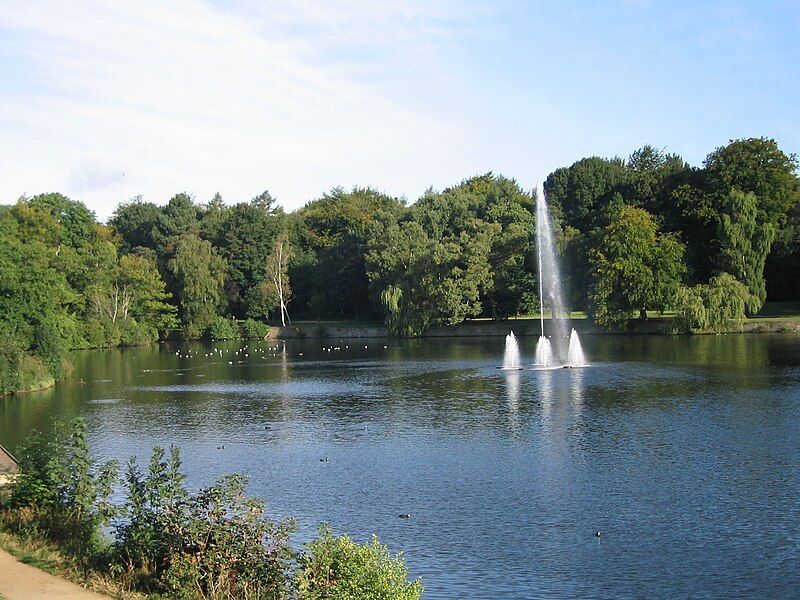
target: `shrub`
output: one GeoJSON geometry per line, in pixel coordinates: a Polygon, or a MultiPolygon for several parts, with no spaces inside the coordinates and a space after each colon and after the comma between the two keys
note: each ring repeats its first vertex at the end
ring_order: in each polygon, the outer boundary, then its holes
{"type": "Polygon", "coordinates": [[[403,562],[401,555],[392,556],[386,547],[373,536],[371,542],[361,545],[356,543],[346,536],[335,537],[330,527],[321,525],[319,537],[308,544],[306,553],[300,560],[301,568],[297,576],[298,591],[300,600],[325,600],[329,599],[350,600],[417,600],[424,591],[420,579],[408,582],[408,571],[403,562]]]}
{"type": "Polygon", "coordinates": [[[112,347],[119,346],[121,341],[121,333],[117,324],[109,320],[103,320],[101,322],[104,334],[104,347],[112,347]]]}
{"type": "Polygon", "coordinates": [[[91,462],[87,440],[88,432],[83,419],[76,419],[65,437],[60,433],[64,427],[55,424],[56,437],[50,442],[37,432],[31,436],[18,452],[20,473],[12,490],[10,505],[26,517],[18,521],[17,532],[27,535],[42,535],[58,544],[85,567],[95,558],[100,547],[102,527],[108,524],[114,512],[110,497],[117,474],[117,463],[112,460],[99,467],[91,462]]]}
{"type": "MultiPolygon", "coordinates": [[[[90,461],[85,422],[77,419],[67,437],[57,435],[51,442],[37,432],[31,435],[19,451],[20,474],[0,515],[0,527],[31,539],[43,538],[54,542],[62,552],[74,558],[79,566],[115,576],[125,589],[150,593],[157,597],[214,600],[340,599],[345,600],[418,600],[423,589],[420,580],[411,581],[400,556],[393,556],[375,539],[361,546],[344,537],[335,538],[329,527],[320,528],[320,537],[310,543],[304,556],[298,556],[288,541],[294,526],[291,520],[275,521],[266,518],[264,502],[245,496],[247,478],[236,474],[223,477],[215,484],[192,494],[185,488],[178,449],[172,448],[167,458],[163,449],[155,446],[146,474],[131,458],[123,484],[127,500],[117,507],[108,499],[117,480],[117,465],[113,461],[97,467],[90,461]],[[110,522],[116,537],[110,546],[102,544],[102,531],[110,522]]],[[[55,423],[55,432],[64,431],[64,425],[55,423]]]]}
{"type": "Polygon", "coordinates": [[[129,317],[118,322],[118,326],[120,333],[120,344],[123,346],[133,346],[151,343],[157,339],[157,332],[146,325],[138,323],[135,319],[129,317]]]}
{"type": "Polygon", "coordinates": [[[124,483],[127,499],[119,513],[120,519],[115,525],[114,557],[128,575],[132,586],[139,589],[150,589],[158,587],[166,572],[174,545],[167,535],[167,524],[179,520],[176,516],[180,509],[179,503],[185,501],[187,494],[183,486],[184,476],[180,471],[181,462],[178,450],[173,447],[167,460],[163,449],[157,446],[153,450],[147,475],[143,475],[134,456],[129,462],[124,483]]]}
{"type": "Polygon", "coordinates": [[[147,475],[141,473],[133,459],[129,465],[125,485],[128,499],[116,529],[115,557],[133,587],[180,596],[181,591],[192,590],[204,598],[285,598],[293,554],[287,538],[293,527],[290,521],[276,523],[265,518],[263,502],[245,497],[246,478],[237,474],[225,477],[212,486],[190,496],[183,485],[184,477],[180,472],[180,458],[177,449],[172,448],[168,460],[161,448],[155,447],[147,475]]]}
{"type": "Polygon", "coordinates": [[[57,379],[63,376],[66,368],[65,364],[66,360],[67,350],[65,343],[55,323],[50,319],[43,319],[35,329],[34,338],[34,350],[51,375],[57,379]]]}
{"type": "Polygon", "coordinates": [[[22,356],[22,352],[19,345],[13,337],[9,335],[2,335],[0,338],[0,396],[13,393],[19,389],[19,367],[22,356]]]}
{"type": "Polygon", "coordinates": [[[705,284],[701,284],[690,288],[684,287],[679,290],[676,300],[677,313],[674,321],[676,329],[684,331],[706,331],[718,333],[739,327],[744,320],[747,307],[753,298],[746,286],[728,273],[722,273],[705,284]]]}
{"type": "Polygon", "coordinates": [[[267,323],[253,319],[248,319],[241,323],[241,327],[242,337],[245,339],[264,339],[269,335],[270,327],[267,323]]]}
{"type": "MultiPolygon", "coordinates": [[[[48,369],[37,356],[23,355],[18,364],[18,377],[16,391],[30,391],[51,386],[55,384],[55,379],[48,369]]],[[[70,367],[66,365],[62,367],[62,374],[70,367]]]]}
{"type": "Polygon", "coordinates": [[[289,535],[294,528],[290,521],[276,523],[264,517],[265,509],[263,502],[244,496],[247,478],[237,474],[222,477],[215,485],[199,491],[185,502],[177,520],[167,524],[167,535],[177,542],[167,574],[167,590],[174,592],[190,589],[199,590],[202,597],[212,599],[245,598],[286,598],[289,586],[291,562],[294,554],[289,544],[289,535]]]}
{"type": "Polygon", "coordinates": [[[106,344],[105,328],[101,322],[97,320],[93,320],[82,323],[81,328],[81,335],[87,348],[97,348],[104,347],[106,344]]]}
{"type": "Polygon", "coordinates": [[[202,338],[206,330],[206,327],[198,323],[192,322],[184,324],[181,330],[181,338],[185,340],[197,340],[202,338]]]}
{"type": "Polygon", "coordinates": [[[209,337],[213,340],[229,340],[239,338],[239,332],[234,321],[230,319],[220,316],[216,316],[212,322],[208,330],[209,337]]]}

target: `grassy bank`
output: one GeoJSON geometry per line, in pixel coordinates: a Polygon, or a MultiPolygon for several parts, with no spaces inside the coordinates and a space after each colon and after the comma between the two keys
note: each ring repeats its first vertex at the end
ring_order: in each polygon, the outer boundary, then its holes
{"type": "MultiPolygon", "coordinates": [[[[273,326],[269,336],[274,339],[306,339],[383,338],[391,337],[389,331],[383,324],[373,321],[339,321],[297,321],[290,327],[273,326]]],[[[505,336],[512,328],[518,336],[537,336],[540,332],[540,317],[537,312],[500,321],[487,318],[474,318],[455,325],[434,327],[424,332],[420,337],[460,337],[505,336]]],[[[725,332],[772,333],[800,331],[800,303],[767,303],[757,315],[746,319],[740,324],[732,324],[725,332]]],[[[673,324],[676,314],[673,310],[662,313],[651,311],[647,312],[648,320],[634,320],[628,328],[608,331],[595,325],[584,311],[572,311],[569,316],[572,325],[582,334],[622,333],[652,335],[683,333],[675,331],[673,324]]],[[[545,312],[545,329],[549,330],[550,312],[545,312]]]]}

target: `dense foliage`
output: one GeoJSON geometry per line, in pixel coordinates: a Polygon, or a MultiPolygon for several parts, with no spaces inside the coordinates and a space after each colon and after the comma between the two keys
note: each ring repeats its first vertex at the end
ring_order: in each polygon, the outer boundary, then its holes
{"type": "Polygon", "coordinates": [[[299,598],[306,600],[417,600],[424,590],[420,580],[408,581],[409,574],[402,561],[389,553],[388,549],[374,535],[370,543],[361,545],[346,536],[335,537],[330,527],[321,525],[318,538],[309,543],[301,562],[301,569],[298,575],[298,586],[299,598]]]}
{"type": "MultiPolygon", "coordinates": [[[[247,202],[227,206],[218,194],[203,205],[181,192],[161,206],[136,198],[119,206],[106,227],[81,203],[58,194],[44,194],[0,208],[0,394],[54,381],[67,370],[66,352],[73,348],[139,344],[157,339],[159,332],[179,325],[184,338],[224,338],[242,335],[261,337],[269,320],[290,324],[293,318],[383,320],[396,335],[416,335],[433,326],[451,325],[473,317],[502,318],[533,313],[538,307],[534,237],[535,199],[513,180],[487,172],[441,191],[428,190],[414,205],[369,188],[335,189],[292,213],[284,214],[267,191],[247,202]]],[[[726,274],[746,286],[745,315],[755,314],[767,299],[800,300],[800,280],[794,276],[800,261],[800,186],[795,155],[783,152],[772,139],[756,138],[735,140],[711,152],[701,168],[691,166],[678,156],[646,145],[625,159],[590,157],[556,170],[544,181],[562,260],[568,309],[585,310],[603,327],[624,327],[654,311],[677,309],[687,304],[686,289],[705,290],[726,274]]]]}
{"type": "Polygon", "coordinates": [[[145,470],[132,457],[120,482],[117,463],[94,464],[90,456],[85,422],[78,420],[71,426],[56,422],[57,437],[51,441],[34,432],[19,451],[20,475],[0,510],[0,527],[19,536],[51,541],[83,571],[114,579],[123,590],[143,592],[163,598],[217,600],[257,600],[346,598],[384,600],[417,600],[423,591],[420,580],[408,581],[408,572],[399,556],[393,556],[374,538],[363,546],[345,537],[335,537],[329,527],[321,527],[320,538],[310,541],[305,552],[297,552],[290,543],[294,526],[291,520],[274,521],[267,517],[264,502],[245,495],[247,479],[240,475],[224,476],[211,486],[192,492],[186,487],[178,450],[173,447],[168,453],[156,446],[145,470]],[[122,486],[124,501],[115,503],[110,500],[113,489],[122,486]]]}

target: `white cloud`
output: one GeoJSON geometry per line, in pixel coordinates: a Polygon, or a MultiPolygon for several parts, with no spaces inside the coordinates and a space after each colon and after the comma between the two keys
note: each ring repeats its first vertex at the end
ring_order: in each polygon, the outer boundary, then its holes
{"type": "Polygon", "coordinates": [[[139,193],[158,203],[185,189],[204,201],[219,189],[228,202],[244,200],[267,188],[287,207],[292,209],[335,185],[369,184],[412,197],[464,163],[471,144],[442,104],[426,102],[426,94],[448,94],[447,49],[456,43],[455,32],[468,36],[478,12],[460,3],[354,1],[329,3],[293,0],[265,10],[257,5],[229,7],[196,0],[125,2],[119,0],[79,3],[45,0],[0,4],[0,30],[11,34],[0,47],[2,61],[24,60],[28,70],[18,87],[0,97],[0,154],[2,203],[14,200],[19,194],[59,190],[84,201],[103,218],[107,217],[118,202],[139,193]]]}

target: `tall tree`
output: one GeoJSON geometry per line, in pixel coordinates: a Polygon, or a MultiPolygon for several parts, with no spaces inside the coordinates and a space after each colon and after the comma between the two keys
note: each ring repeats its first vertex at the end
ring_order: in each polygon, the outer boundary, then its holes
{"type": "Polygon", "coordinates": [[[155,251],[156,245],[155,238],[161,208],[153,203],[143,201],[140,195],[127,202],[121,203],[116,209],[109,223],[123,240],[123,247],[127,252],[137,248],[149,248],[155,251]]]}
{"type": "Polygon", "coordinates": [[[288,303],[291,298],[291,288],[289,278],[288,266],[291,255],[291,247],[288,236],[284,231],[276,237],[271,251],[266,260],[265,268],[264,295],[275,299],[275,303],[279,310],[282,325],[286,326],[287,321],[291,326],[291,319],[288,312],[288,303]]]}
{"type": "Polygon", "coordinates": [[[282,220],[281,213],[273,211],[271,196],[268,200],[263,194],[248,203],[235,204],[224,212],[224,218],[217,229],[218,235],[214,241],[228,265],[228,277],[226,287],[229,304],[234,315],[242,319],[255,308],[250,304],[254,294],[248,293],[258,288],[264,282],[264,264],[277,236],[282,220]]]}
{"type": "Polygon", "coordinates": [[[299,311],[312,316],[369,318],[376,315],[369,296],[369,285],[364,261],[367,231],[379,210],[399,215],[406,210],[402,202],[370,188],[355,188],[349,191],[336,187],[321,198],[307,204],[294,215],[290,226],[294,250],[290,269],[295,297],[293,305],[295,313],[299,311]],[[342,294],[341,289],[346,289],[348,294],[342,294]]]}
{"type": "Polygon", "coordinates": [[[598,232],[596,241],[589,253],[589,265],[592,276],[590,295],[592,312],[595,322],[606,327],[624,325],[637,317],[647,319],[646,310],[664,311],[670,307],[680,286],[685,267],[683,261],[684,248],[673,234],[659,234],[653,215],[642,209],[628,206],[623,206],[611,223],[598,232]]]}
{"type": "Polygon", "coordinates": [[[721,216],[718,236],[721,243],[721,251],[719,257],[719,269],[732,275],[747,286],[752,298],[746,307],[749,313],[754,314],[762,307],[766,297],[766,289],[764,277],[764,265],[775,235],[775,226],[768,222],[763,222],[759,218],[755,193],[745,193],[737,189],[731,189],[724,212],[721,216]]]}
{"type": "Polygon", "coordinates": [[[727,146],[718,148],[708,156],[705,162],[705,169],[708,175],[708,188],[717,198],[717,204],[721,209],[728,205],[728,196],[733,189],[754,194],[756,199],[756,207],[760,220],[779,226],[783,224],[787,215],[800,201],[800,182],[797,177],[798,161],[796,155],[783,153],[772,138],[750,138],[731,141],[727,146]]]}
{"type": "Polygon", "coordinates": [[[180,319],[189,337],[199,337],[224,308],[225,304],[224,288],[226,269],[225,259],[220,256],[210,242],[202,239],[195,233],[186,233],[175,241],[173,258],[168,262],[168,269],[174,281],[174,286],[178,293],[180,319]]]}
{"type": "Polygon", "coordinates": [[[94,213],[87,208],[82,202],[73,200],[59,193],[48,193],[32,197],[27,203],[30,207],[50,214],[62,227],[61,243],[74,247],[77,247],[87,242],[92,233],[95,222],[94,213]]]}
{"type": "Polygon", "coordinates": [[[549,175],[544,184],[544,188],[551,208],[554,212],[555,221],[563,220],[565,224],[585,233],[599,225],[598,220],[605,212],[605,207],[613,198],[614,192],[626,182],[628,176],[623,161],[619,159],[605,159],[597,157],[591,157],[580,160],[568,167],[558,169],[549,175]]]}
{"type": "Polygon", "coordinates": [[[488,259],[492,237],[500,226],[496,224],[489,226],[474,218],[459,234],[432,235],[416,220],[399,223],[390,216],[385,216],[371,228],[367,257],[367,270],[375,298],[379,298],[386,312],[387,323],[394,334],[409,336],[418,335],[431,326],[457,323],[481,313],[480,296],[490,283],[491,273],[488,259]]]}

